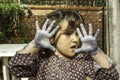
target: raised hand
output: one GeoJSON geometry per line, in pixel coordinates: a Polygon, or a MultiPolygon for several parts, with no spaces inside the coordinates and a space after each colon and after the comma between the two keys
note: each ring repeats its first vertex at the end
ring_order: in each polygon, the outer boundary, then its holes
{"type": "Polygon", "coordinates": [[[56,50],[55,47],[54,47],[50,44],[50,40],[49,40],[57,31],[59,29],[59,26],[57,26],[55,29],[52,30],[53,26],[54,25],[55,21],[54,21],[49,25],[48,29],[47,26],[49,19],[46,20],[42,28],[42,30],[39,28],[38,21],[36,21],[36,34],[34,40],[35,46],[40,49],[42,46],[43,48],[47,48],[53,51],[55,51],[56,50]],[[47,29],[46,28],[47,28],[47,29]],[[52,30],[52,31],[51,31],[52,30]]]}
{"type": "Polygon", "coordinates": [[[76,49],[74,53],[80,53],[85,52],[85,53],[98,54],[96,53],[94,52],[97,51],[98,48],[96,39],[100,30],[98,28],[97,30],[94,36],[93,37],[92,28],[92,24],[89,24],[89,34],[87,34],[87,33],[83,25],[84,24],[80,24],[80,27],[82,31],[82,33],[80,32],[79,28],[77,28],[77,32],[82,44],[80,48],[76,49]],[[83,33],[83,35],[81,34],[83,33]]]}

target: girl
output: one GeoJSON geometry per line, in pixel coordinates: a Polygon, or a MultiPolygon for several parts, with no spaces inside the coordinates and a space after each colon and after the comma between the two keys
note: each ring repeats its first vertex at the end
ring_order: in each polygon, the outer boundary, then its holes
{"type": "Polygon", "coordinates": [[[41,29],[39,28],[38,21],[36,21],[36,34],[34,39],[25,47],[19,51],[17,51],[16,55],[10,60],[8,68],[9,68],[10,73],[16,76],[17,77],[33,77],[31,76],[38,78],[35,80],[85,80],[87,76],[88,77],[89,77],[93,80],[118,80],[119,77],[114,65],[110,62],[108,58],[104,53],[97,45],[96,38],[99,32],[99,28],[93,37],[92,30],[92,26],[93,25],[89,24],[89,33],[88,35],[83,25],[84,21],[81,15],[79,15],[76,11],[68,10],[58,10],[56,11],[51,13],[47,15],[45,21],[42,25],[41,29]],[[96,68],[95,64],[96,62],[97,66],[96,68]],[[81,28],[81,32],[80,30],[79,28],[81,28]]]}

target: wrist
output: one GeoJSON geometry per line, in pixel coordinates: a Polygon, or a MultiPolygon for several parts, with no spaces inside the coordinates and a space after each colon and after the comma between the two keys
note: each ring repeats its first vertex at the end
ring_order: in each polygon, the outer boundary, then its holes
{"type": "Polygon", "coordinates": [[[102,52],[101,51],[101,50],[98,46],[94,51],[90,52],[91,55],[95,55],[102,52]]]}
{"type": "Polygon", "coordinates": [[[101,49],[96,55],[92,55],[93,60],[102,68],[109,68],[110,66],[109,62],[108,57],[101,49]]]}
{"type": "Polygon", "coordinates": [[[41,49],[41,47],[35,39],[31,42],[33,43],[35,48],[40,49],[41,49]]]}
{"type": "Polygon", "coordinates": [[[39,50],[39,49],[35,47],[34,41],[31,41],[30,43],[25,46],[25,47],[18,51],[18,53],[23,54],[29,54],[29,53],[34,55],[35,53],[35,55],[38,54],[39,50]]]}

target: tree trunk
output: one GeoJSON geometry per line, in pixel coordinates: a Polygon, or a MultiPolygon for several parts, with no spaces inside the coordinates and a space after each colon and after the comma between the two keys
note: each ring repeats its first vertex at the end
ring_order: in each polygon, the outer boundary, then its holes
{"type": "Polygon", "coordinates": [[[109,1],[108,6],[109,7],[108,10],[109,8],[108,15],[108,19],[109,17],[108,23],[108,27],[110,28],[106,28],[109,30],[107,32],[109,33],[106,35],[110,37],[106,39],[108,39],[109,42],[110,40],[110,45],[108,47],[110,48],[107,50],[111,50],[107,52],[110,52],[110,55],[114,61],[117,65],[118,72],[120,73],[120,1],[118,0],[107,0],[109,1]]]}

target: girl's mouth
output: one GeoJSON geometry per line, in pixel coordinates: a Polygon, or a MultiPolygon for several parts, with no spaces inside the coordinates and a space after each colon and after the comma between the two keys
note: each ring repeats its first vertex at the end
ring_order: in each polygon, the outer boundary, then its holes
{"type": "Polygon", "coordinates": [[[72,52],[77,49],[77,45],[74,45],[69,48],[73,51],[72,52]]]}

